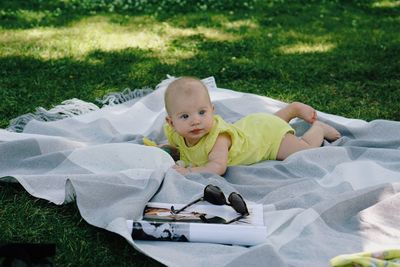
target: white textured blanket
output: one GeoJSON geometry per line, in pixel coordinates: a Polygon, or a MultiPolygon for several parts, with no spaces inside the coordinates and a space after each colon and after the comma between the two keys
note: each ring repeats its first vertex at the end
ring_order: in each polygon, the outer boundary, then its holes
{"type": "MultiPolygon", "coordinates": [[[[129,92],[107,98],[108,104],[100,109],[90,103],[74,100],[50,111],[38,110],[37,114],[19,118],[9,130],[0,130],[0,180],[19,181],[31,195],[61,204],[75,199],[84,219],[91,224],[120,234],[138,250],[169,266],[327,266],[332,257],[343,254],[400,247],[400,122],[379,120],[370,122],[345,118],[320,112],[318,118],[338,128],[343,137],[337,141],[320,148],[299,152],[282,161],[268,161],[248,166],[230,167],[224,177],[208,174],[190,174],[184,177],[169,168],[174,163],[168,154],[156,148],[140,145],[141,137],[146,136],[157,142],[164,142],[162,127],[164,121],[163,94],[169,79],[160,84],[154,92],[129,100],[129,92]],[[268,240],[262,245],[247,247],[199,243],[132,241],[125,222],[126,219],[139,219],[146,203],[150,200],[162,202],[185,203],[198,197],[209,182],[218,185],[227,193],[235,190],[241,193],[248,202],[262,203],[264,207],[264,218],[268,231],[268,240]],[[45,121],[58,114],[66,118],[59,120],[45,121]],[[17,134],[13,129],[24,130],[17,134]]],[[[206,80],[217,114],[231,122],[253,112],[274,112],[286,104],[269,98],[217,88],[212,77],[206,80]]],[[[307,129],[307,124],[296,119],[292,124],[299,135],[307,129]]]]}

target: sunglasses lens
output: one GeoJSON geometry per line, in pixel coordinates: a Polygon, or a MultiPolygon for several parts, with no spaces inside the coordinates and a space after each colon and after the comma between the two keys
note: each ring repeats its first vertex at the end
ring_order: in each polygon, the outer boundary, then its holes
{"type": "Polygon", "coordinates": [[[222,205],[226,204],[226,200],[225,196],[221,190],[218,186],[210,185],[208,185],[204,190],[204,200],[205,200],[212,204],[217,205],[222,205]]]}
{"type": "Polygon", "coordinates": [[[234,192],[229,195],[228,200],[230,203],[233,209],[236,209],[234,210],[242,215],[248,215],[249,213],[245,202],[241,196],[237,193],[234,192]]]}

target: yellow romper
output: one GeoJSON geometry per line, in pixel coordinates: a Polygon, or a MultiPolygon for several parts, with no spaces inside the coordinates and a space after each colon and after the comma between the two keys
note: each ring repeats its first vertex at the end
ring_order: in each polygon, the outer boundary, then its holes
{"type": "Polygon", "coordinates": [[[184,161],[186,165],[197,166],[204,166],[208,161],[208,156],[214,145],[219,134],[224,133],[228,133],[231,138],[231,145],[228,155],[228,166],[241,165],[248,165],[265,160],[275,160],[282,140],[285,134],[289,132],[294,133],[294,129],[286,122],[280,118],[274,115],[265,113],[255,113],[245,117],[232,124],[225,122],[219,115],[214,115],[214,123],[210,132],[206,135],[195,145],[191,147],[187,146],[183,137],[176,133],[172,127],[168,124],[164,124],[164,131],[170,145],[176,146],[180,152],[180,159],[184,161]]]}

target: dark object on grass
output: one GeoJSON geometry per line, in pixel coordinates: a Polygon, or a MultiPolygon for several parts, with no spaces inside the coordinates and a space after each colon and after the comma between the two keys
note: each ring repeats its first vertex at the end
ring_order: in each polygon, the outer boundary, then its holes
{"type": "Polygon", "coordinates": [[[54,267],[55,265],[52,258],[56,253],[56,249],[55,244],[44,244],[22,243],[8,243],[6,244],[0,244],[0,258],[4,258],[2,263],[2,267],[18,267],[22,266],[39,267],[54,267]]]}

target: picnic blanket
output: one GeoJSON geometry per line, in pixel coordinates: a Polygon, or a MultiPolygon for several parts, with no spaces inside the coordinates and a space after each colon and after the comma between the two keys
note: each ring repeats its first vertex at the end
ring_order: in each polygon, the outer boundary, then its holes
{"type": "MultiPolygon", "coordinates": [[[[106,96],[103,100],[103,108],[74,98],[50,110],[39,109],[34,113],[22,116],[13,121],[8,129],[0,129],[0,176],[2,181],[19,182],[31,195],[59,204],[75,200],[83,218],[89,223],[116,233],[122,236],[139,251],[168,266],[328,266],[330,259],[342,254],[351,254],[366,251],[380,251],[400,248],[400,121],[378,120],[369,122],[318,112],[320,120],[336,127],[343,137],[332,143],[325,142],[322,147],[295,153],[283,161],[267,161],[249,166],[231,166],[223,177],[206,173],[193,173],[183,176],[170,168],[175,163],[167,153],[155,147],[144,146],[141,142],[144,136],[159,143],[166,141],[162,129],[165,118],[163,95],[166,85],[175,78],[171,77],[161,82],[154,90],[126,91],[106,96]],[[250,247],[202,243],[140,241],[132,240],[125,221],[139,219],[147,201],[178,203],[187,203],[201,195],[205,186],[210,183],[221,187],[226,194],[236,190],[250,203],[263,203],[264,218],[267,229],[267,238],[263,244],[250,247]]],[[[214,77],[203,79],[208,88],[217,113],[229,122],[233,122],[250,113],[259,112],[273,113],[287,104],[270,98],[216,87],[214,77]]],[[[301,120],[296,119],[290,122],[300,136],[309,126],[301,120]]]]}

